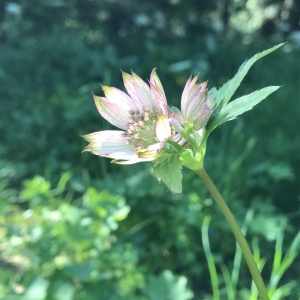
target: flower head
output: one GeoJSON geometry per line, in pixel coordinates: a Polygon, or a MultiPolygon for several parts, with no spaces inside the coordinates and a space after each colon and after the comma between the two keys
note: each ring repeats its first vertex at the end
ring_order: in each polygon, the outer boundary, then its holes
{"type": "Polygon", "coordinates": [[[212,113],[213,107],[214,102],[208,98],[208,91],[206,88],[207,82],[197,84],[198,75],[193,78],[193,80],[191,76],[186,83],[182,96],[181,101],[181,110],[183,118],[183,122],[190,125],[195,130],[199,130],[202,128],[204,128],[212,113]]]}
{"type": "Polygon", "coordinates": [[[167,139],[171,138],[175,135],[172,124],[172,120],[169,115],[166,97],[161,83],[154,68],[151,74],[149,84],[145,83],[139,76],[132,72],[132,75],[122,72],[125,87],[128,93],[127,94],[116,88],[106,86],[102,86],[105,97],[94,96],[94,100],[97,108],[102,117],[108,121],[113,125],[124,131],[110,130],[96,132],[83,136],[90,143],[84,151],[89,151],[97,155],[114,159],[114,162],[125,164],[131,164],[140,162],[153,160],[156,156],[165,146],[167,139]]]}
{"type": "Polygon", "coordinates": [[[133,72],[130,74],[122,72],[124,84],[128,94],[116,88],[106,86],[102,86],[105,97],[94,96],[94,100],[97,108],[102,117],[118,128],[123,130],[109,130],[96,132],[83,136],[90,143],[83,151],[89,151],[97,155],[111,158],[115,162],[123,164],[131,164],[146,161],[151,161],[155,159],[160,151],[166,146],[167,140],[171,140],[183,147],[188,147],[190,138],[184,133],[186,124],[193,130],[192,139],[195,135],[195,132],[201,130],[206,124],[212,112],[212,103],[208,99],[206,86],[206,82],[198,84],[196,83],[198,76],[188,79],[183,92],[181,102],[182,113],[176,107],[168,107],[166,98],[163,87],[154,69],[151,73],[150,77],[149,84],[145,83],[140,77],[133,72]]]}

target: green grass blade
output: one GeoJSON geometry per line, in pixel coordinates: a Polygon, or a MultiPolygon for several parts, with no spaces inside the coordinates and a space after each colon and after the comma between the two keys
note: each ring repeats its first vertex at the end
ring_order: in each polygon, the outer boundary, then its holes
{"type": "Polygon", "coordinates": [[[216,267],[213,256],[211,252],[209,241],[208,232],[209,223],[211,218],[210,216],[205,216],[202,225],[202,240],[204,252],[207,260],[210,275],[212,287],[213,295],[213,299],[216,300],[220,300],[219,286],[217,273],[216,268],[216,267]]]}
{"type": "Polygon", "coordinates": [[[232,283],[231,277],[228,270],[226,266],[223,263],[220,265],[222,272],[225,283],[226,288],[228,297],[228,300],[233,300],[237,299],[235,297],[236,294],[232,283]]]}
{"type": "MultiPolygon", "coordinates": [[[[236,291],[239,275],[240,268],[242,259],[242,252],[240,248],[236,242],[236,249],[233,263],[233,267],[231,277],[232,284],[234,289],[234,291],[236,291]]],[[[241,229],[245,237],[250,223],[253,218],[254,213],[254,209],[250,209],[248,210],[243,223],[241,229]]]]}

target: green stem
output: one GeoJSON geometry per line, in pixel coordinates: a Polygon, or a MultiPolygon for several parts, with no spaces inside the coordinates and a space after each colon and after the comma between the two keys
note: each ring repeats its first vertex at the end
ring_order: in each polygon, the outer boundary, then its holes
{"type": "Polygon", "coordinates": [[[235,219],[228,206],[209,176],[203,166],[202,170],[195,171],[203,181],[218,205],[229,224],[232,230],[241,249],[250,271],[254,282],[256,285],[261,300],[269,300],[268,294],[262,278],[257,266],[254,260],[253,255],[244,236],[239,227],[235,219]]]}

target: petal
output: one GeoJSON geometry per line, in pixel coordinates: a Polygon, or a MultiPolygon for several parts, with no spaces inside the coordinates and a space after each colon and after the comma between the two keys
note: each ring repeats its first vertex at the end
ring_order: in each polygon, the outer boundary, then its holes
{"type": "Polygon", "coordinates": [[[212,111],[212,106],[208,104],[207,95],[207,90],[206,90],[200,93],[200,95],[198,94],[194,95],[194,96],[191,100],[187,108],[186,113],[184,117],[186,122],[191,123],[193,123],[194,129],[197,130],[206,125],[207,122],[211,115],[212,111]]]}
{"type": "Polygon", "coordinates": [[[115,103],[110,101],[106,98],[93,95],[94,100],[97,108],[102,117],[105,119],[113,125],[120,128],[120,129],[127,130],[127,126],[131,116],[130,114],[130,110],[124,108],[124,104],[122,107],[122,102],[118,103],[115,103]]]}
{"type": "Polygon", "coordinates": [[[168,112],[169,118],[171,118],[175,119],[179,122],[183,122],[181,121],[183,120],[181,111],[176,107],[172,106],[168,106],[168,112]]]}
{"type": "Polygon", "coordinates": [[[156,72],[156,68],[154,68],[151,73],[150,76],[150,81],[153,85],[158,87],[162,92],[165,97],[165,95],[164,90],[160,80],[156,72]]]}
{"type": "Polygon", "coordinates": [[[189,101],[189,99],[193,93],[194,93],[197,88],[198,84],[197,86],[196,83],[198,79],[198,75],[193,78],[191,77],[189,78],[186,83],[184,90],[182,94],[181,101],[181,110],[183,115],[184,115],[189,101]]]}
{"type": "Polygon", "coordinates": [[[100,156],[102,156],[119,160],[134,160],[139,159],[137,155],[134,148],[129,144],[127,139],[124,135],[123,131],[106,130],[108,131],[104,131],[96,132],[83,136],[86,140],[91,143],[86,147],[84,151],[88,151],[100,156]]]}
{"type": "Polygon", "coordinates": [[[171,127],[168,119],[163,115],[158,115],[158,119],[156,129],[156,135],[159,141],[162,142],[166,140],[170,137],[171,137],[171,127]]]}
{"type": "Polygon", "coordinates": [[[147,149],[143,149],[137,150],[137,154],[139,158],[150,161],[154,160],[154,159],[157,155],[162,149],[164,145],[163,143],[156,143],[152,145],[150,145],[147,149]]]}
{"type": "Polygon", "coordinates": [[[155,69],[153,69],[152,73],[151,71],[150,82],[150,87],[153,97],[157,103],[158,107],[159,107],[161,112],[166,116],[168,116],[168,111],[167,100],[165,95],[164,90],[160,81],[155,71],[155,69]]]}
{"type": "Polygon", "coordinates": [[[138,158],[129,160],[125,161],[127,160],[122,161],[116,160],[112,161],[112,163],[120,164],[125,165],[133,164],[141,162],[144,162],[151,161],[155,158],[149,157],[147,158],[138,158]]]}
{"type": "Polygon", "coordinates": [[[105,96],[108,100],[109,102],[118,104],[119,105],[124,109],[129,110],[136,110],[136,105],[134,101],[125,93],[122,91],[116,88],[107,86],[102,86],[102,88],[105,94],[105,96]]]}
{"type": "Polygon", "coordinates": [[[183,114],[185,112],[186,104],[188,98],[188,94],[190,89],[190,85],[192,80],[192,77],[190,76],[186,83],[182,94],[181,101],[181,110],[183,114]]]}
{"type": "Polygon", "coordinates": [[[122,74],[124,85],[133,102],[134,102],[136,107],[141,112],[143,111],[144,103],[145,102],[141,100],[141,98],[136,95],[136,93],[134,85],[132,81],[132,76],[129,74],[121,70],[122,74]]]}
{"type": "Polygon", "coordinates": [[[132,75],[122,72],[124,81],[124,85],[128,93],[136,104],[138,106],[139,106],[141,111],[145,108],[153,109],[157,108],[157,105],[151,93],[150,88],[138,75],[133,72],[132,71],[132,75]]]}
{"type": "Polygon", "coordinates": [[[192,81],[190,77],[186,84],[185,88],[182,95],[182,100],[181,105],[183,118],[185,122],[193,124],[195,130],[197,130],[204,126],[208,120],[212,112],[212,105],[208,104],[207,95],[208,93],[206,88],[207,82],[196,84],[198,77],[199,76],[195,76],[192,81]]]}
{"type": "Polygon", "coordinates": [[[205,91],[201,91],[197,90],[197,91],[190,95],[186,106],[185,115],[183,116],[186,121],[189,121],[191,116],[193,115],[197,115],[200,112],[201,108],[205,103],[207,99],[207,90],[205,91]]]}

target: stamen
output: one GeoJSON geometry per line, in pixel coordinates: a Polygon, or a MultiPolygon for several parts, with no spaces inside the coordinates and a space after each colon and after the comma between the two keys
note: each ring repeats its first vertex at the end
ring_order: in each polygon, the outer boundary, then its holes
{"type": "Polygon", "coordinates": [[[157,110],[149,109],[148,107],[144,107],[142,112],[138,111],[134,111],[130,112],[131,117],[128,123],[128,128],[126,134],[127,139],[129,144],[130,144],[136,149],[146,149],[150,146],[159,142],[159,140],[156,135],[156,126],[158,119],[159,112],[157,110]]]}

